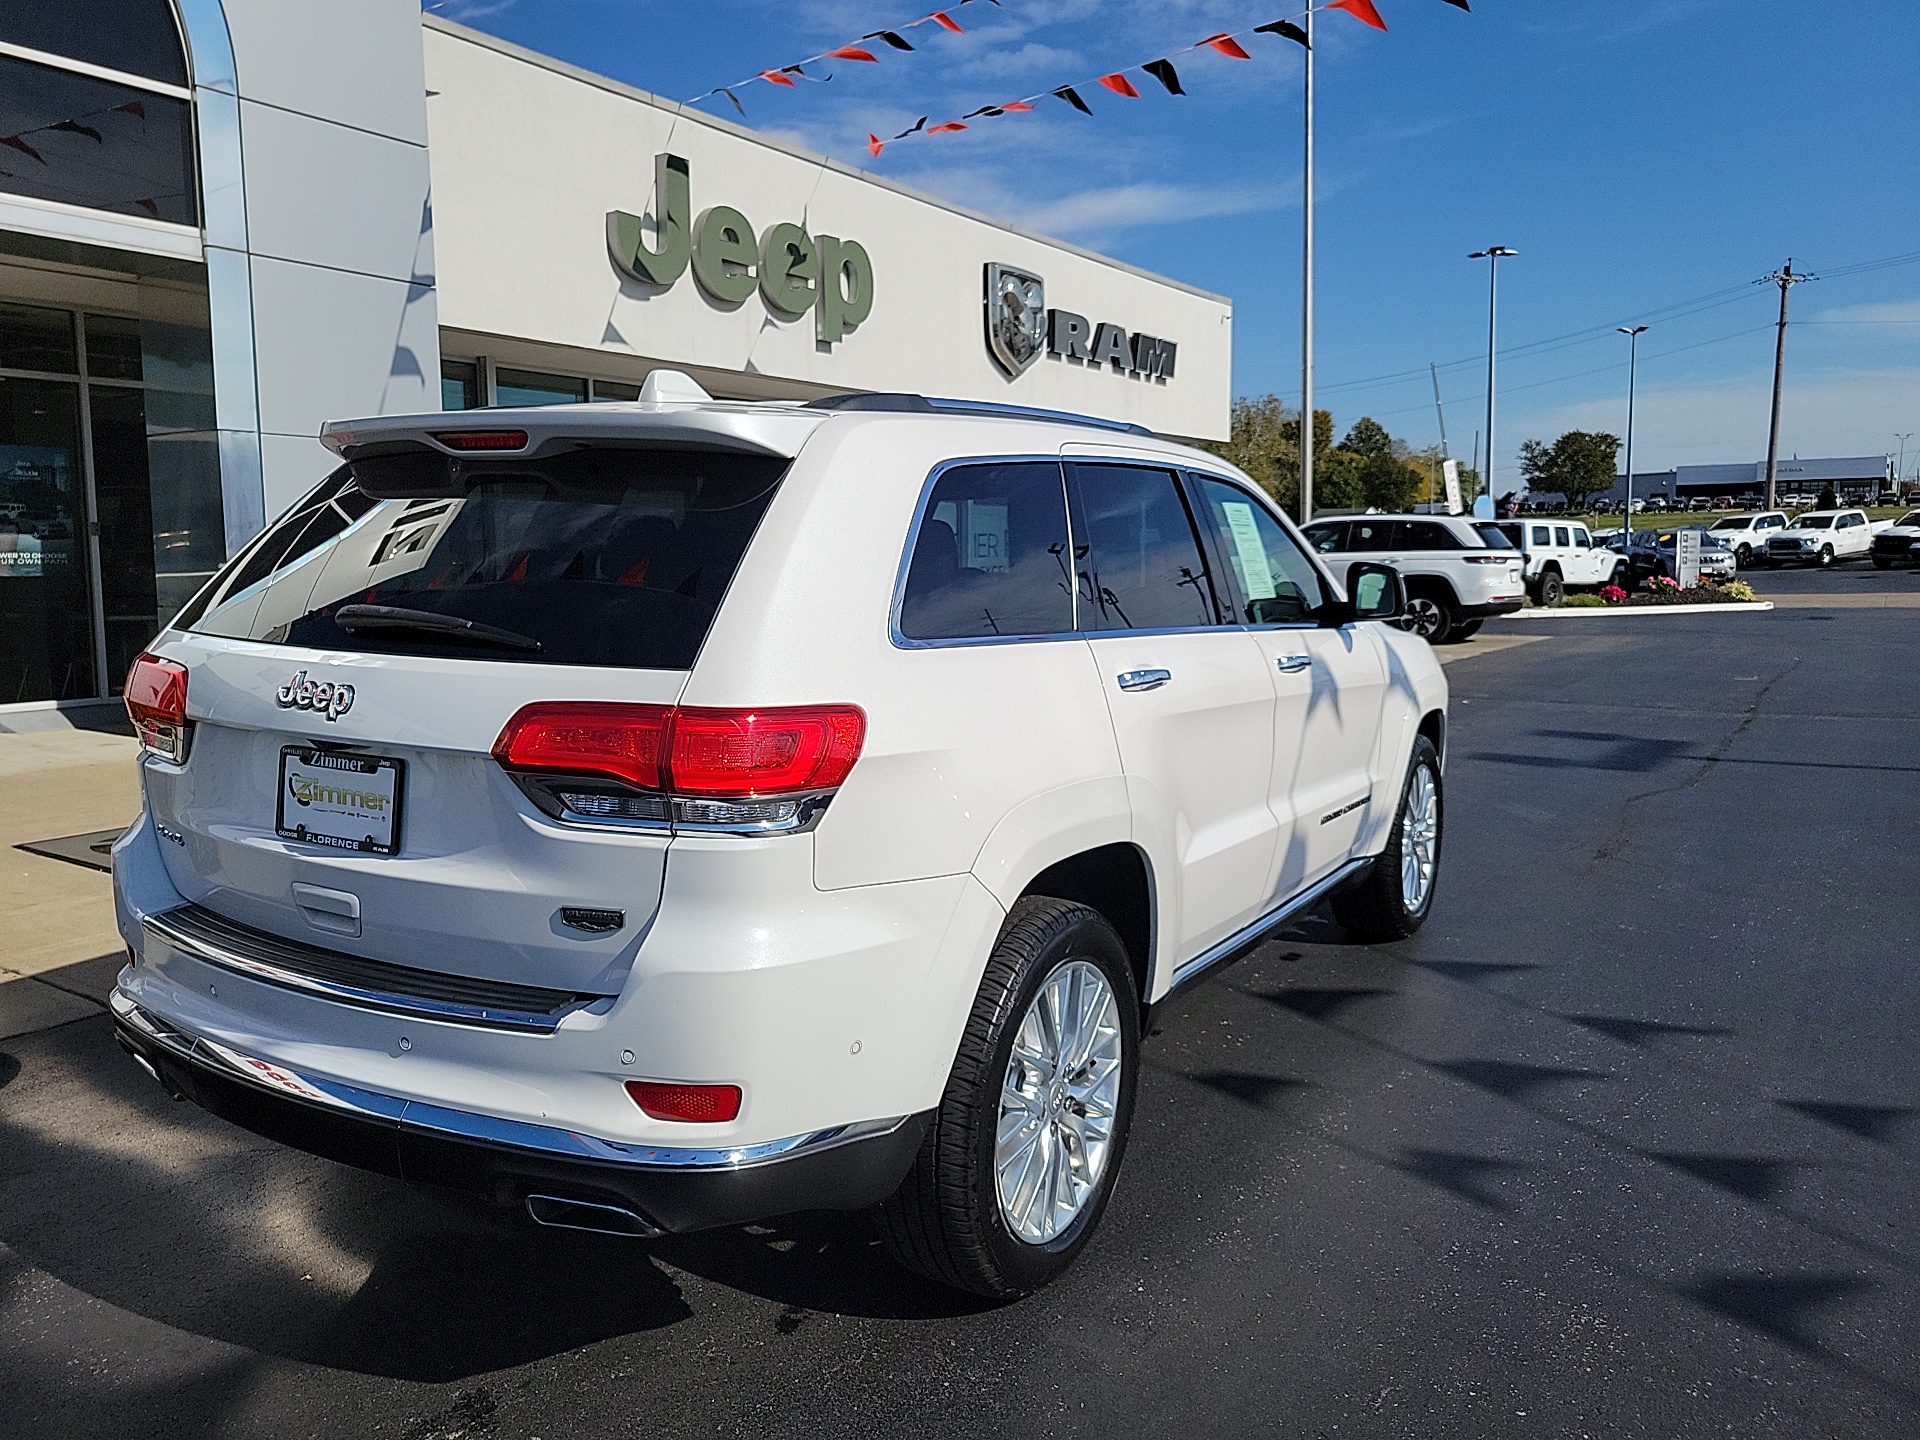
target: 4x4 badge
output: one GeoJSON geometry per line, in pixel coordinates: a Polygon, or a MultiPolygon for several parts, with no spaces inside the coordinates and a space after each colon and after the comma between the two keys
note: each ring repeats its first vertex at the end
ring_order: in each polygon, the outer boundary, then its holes
{"type": "Polygon", "coordinates": [[[284,685],[275,692],[275,701],[278,708],[308,710],[322,715],[331,723],[351,709],[356,691],[352,685],[309,680],[304,670],[298,672],[284,685]]]}

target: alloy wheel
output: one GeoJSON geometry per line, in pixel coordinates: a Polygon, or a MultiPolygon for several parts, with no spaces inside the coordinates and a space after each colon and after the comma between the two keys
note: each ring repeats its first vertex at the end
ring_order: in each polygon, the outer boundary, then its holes
{"type": "Polygon", "coordinates": [[[1439,603],[1428,596],[1409,597],[1400,622],[1401,628],[1429,641],[1440,628],[1443,618],[1439,603]]]}
{"type": "Polygon", "coordinates": [[[1016,1033],[1002,1084],[993,1160],[1000,1215],[1014,1235],[1029,1244],[1049,1244],[1071,1226],[1096,1193],[1108,1162],[1121,1092],[1123,1055],[1120,1006],[1102,970],[1085,960],[1062,963],[1043,981],[1016,1033]]]}
{"type": "Polygon", "coordinates": [[[1439,819],[1437,790],[1431,773],[1424,764],[1416,768],[1410,782],[1401,820],[1401,881],[1403,905],[1410,914],[1418,915],[1424,907],[1432,888],[1437,861],[1439,819]]]}

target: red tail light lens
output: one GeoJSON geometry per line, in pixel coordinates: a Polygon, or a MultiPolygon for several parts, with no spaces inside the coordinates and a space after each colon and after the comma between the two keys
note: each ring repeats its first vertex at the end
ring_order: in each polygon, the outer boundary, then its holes
{"type": "Polygon", "coordinates": [[[124,689],[124,701],[143,749],[176,763],[183,763],[186,757],[188,732],[186,708],[188,673],[184,666],[143,652],[132,665],[124,689]]]}
{"type": "Polygon", "coordinates": [[[741,1087],[733,1085],[700,1085],[653,1082],[633,1080],[624,1082],[626,1091],[637,1106],[653,1119],[694,1123],[715,1123],[733,1121],[739,1114],[742,1098],[741,1087]]]}
{"type": "Polygon", "coordinates": [[[671,788],[678,795],[750,798],[838,788],[860,754],[865,725],[864,713],[850,705],[749,710],[678,707],[673,716],[669,765],[671,788]]]}
{"type": "Polygon", "coordinates": [[[466,430],[434,433],[433,438],[448,449],[460,452],[498,452],[524,449],[528,443],[528,434],[523,430],[466,430]]]}
{"type": "Polygon", "coordinates": [[[494,757],[508,770],[598,774],[611,777],[643,790],[660,791],[666,788],[662,771],[671,706],[582,702],[578,703],[538,703],[525,706],[512,717],[493,746],[494,757]]]}

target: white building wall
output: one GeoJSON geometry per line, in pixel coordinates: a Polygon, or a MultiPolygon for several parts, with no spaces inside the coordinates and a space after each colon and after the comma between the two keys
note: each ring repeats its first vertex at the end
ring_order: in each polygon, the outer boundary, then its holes
{"type": "Polygon", "coordinates": [[[316,439],[321,422],[334,417],[438,409],[438,340],[421,31],[416,0],[222,0],[233,52],[233,113],[202,118],[238,128],[243,206],[216,217],[215,176],[209,177],[208,262],[213,301],[218,392],[242,382],[222,360],[250,324],[254,373],[251,397],[221,395],[227,415],[255,405],[261,472],[261,520],[281,512],[336,464],[316,439]]]}
{"type": "Polygon", "coordinates": [[[733,391],[901,390],[1063,409],[1132,421],[1172,436],[1225,438],[1230,423],[1231,302],[1043,237],[1026,234],[743,129],[431,17],[425,36],[440,283],[437,309],[450,349],[540,368],[530,345],[553,347],[548,368],[578,368],[599,360],[603,378],[637,377],[657,363],[758,378],[733,391]],[[604,223],[609,210],[652,215],[655,155],[666,151],[690,162],[693,217],[714,204],[738,208],[759,233],[779,221],[862,243],[872,258],[875,298],[869,319],[831,348],[816,339],[813,315],[781,318],[756,295],[730,307],[708,298],[689,273],[665,290],[622,277],[609,260],[604,223]],[[983,270],[988,261],[1017,266],[1044,278],[1047,304],[1177,343],[1176,375],[1164,383],[1045,356],[1011,380],[993,362],[984,339],[983,270]]]}

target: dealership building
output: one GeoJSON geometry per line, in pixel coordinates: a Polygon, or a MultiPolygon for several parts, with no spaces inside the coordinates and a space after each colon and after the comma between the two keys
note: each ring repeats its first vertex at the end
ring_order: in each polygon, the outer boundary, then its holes
{"type": "Polygon", "coordinates": [[[315,438],[326,419],[478,406],[633,401],[653,369],[682,369],[719,397],[800,400],[856,391],[908,391],[1081,412],[1188,439],[1222,439],[1229,429],[1231,302],[899,186],[727,122],[421,13],[412,0],[25,0],[0,8],[0,730],[36,711],[113,696],[133,656],[216,568],[337,463],[315,438]]]}

